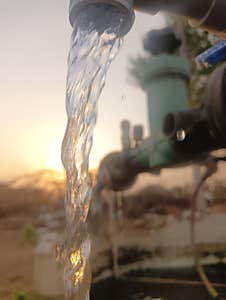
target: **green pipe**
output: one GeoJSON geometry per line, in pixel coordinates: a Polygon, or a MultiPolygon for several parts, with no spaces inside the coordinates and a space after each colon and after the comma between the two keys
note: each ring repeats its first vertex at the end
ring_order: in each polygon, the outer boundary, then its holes
{"type": "Polygon", "coordinates": [[[151,57],[145,60],[142,70],[143,70],[142,77],[138,79],[140,84],[145,93],[146,93],[147,101],[150,137],[138,146],[136,150],[137,161],[144,165],[148,163],[150,167],[170,165],[174,162],[175,158],[169,139],[163,134],[163,122],[167,114],[174,112],[180,112],[188,110],[188,87],[190,68],[186,60],[178,56],[162,54],[155,57],[151,57]]]}

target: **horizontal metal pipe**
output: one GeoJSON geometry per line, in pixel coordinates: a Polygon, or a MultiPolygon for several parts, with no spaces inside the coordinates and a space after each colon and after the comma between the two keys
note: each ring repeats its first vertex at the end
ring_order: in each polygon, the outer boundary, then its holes
{"type": "Polygon", "coordinates": [[[216,33],[222,37],[226,39],[226,20],[225,16],[226,8],[226,0],[134,0],[134,8],[140,11],[148,13],[155,13],[161,11],[168,13],[185,17],[191,19],[191,23],[195,26],[200,27],[200,26],[205,28],[216,33]]]}
{"type": "Polygon", "coordinates": [[[172,143],[172,147],[179,158],[181,155],[185,157],[202,153],[207,153],[213,150],[217,149],[222,148],[221,141],[218,141],[216,137],[211,134],[212,129],[209,124],[209,121],[202,110],[192,110],[176,113],[171,113],[167,115],[164,122],[164,126],[163,130],[165,134],[169,137],[172,143]],[[183,132],[183,136],[181,136],[180,132],[183,132]]]}

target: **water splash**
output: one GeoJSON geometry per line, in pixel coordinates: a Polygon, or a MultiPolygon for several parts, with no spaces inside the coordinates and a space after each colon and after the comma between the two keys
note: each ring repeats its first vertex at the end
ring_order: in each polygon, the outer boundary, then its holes
{"type": "Polygon", "coordinates": [[[71,45],[68,62],[68,72],[66,96],[66,107],[68,118],[68,123],[62,147],[62,160],[66,171],[67,179],[67,187],[65,199],[66,220],[67,224],[66,233],[66,239],[62,251],[62,255],[65,261],[66,294],[68,298],[73,297],[73,299],[89,299],[89,291],[91,279],[89,262],[90,252],[90,240],[88,232],[87,234],[86,222],[89,209],[92,189],[88,170],[89,168],[89,154],[92,146],[93,130],[96,122],[97,114],[97,102],[105,83],[106,72],[119,50],[121,44],[121,40],[118,35],[122,18],[118,11],[106,8],[107,7],[93,7],[81,13],[74,24],[74,29],[72,34],[71,45]]]}

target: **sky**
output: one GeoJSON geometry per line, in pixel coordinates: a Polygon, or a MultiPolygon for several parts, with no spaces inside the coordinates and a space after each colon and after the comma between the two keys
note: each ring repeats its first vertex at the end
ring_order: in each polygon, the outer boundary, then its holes
{"type": "MultiPolygon", "coordinates": [[[[71,30],[68,18],[68,12],[69,0],[0,0],[0,101],[1,105],[0,114],[0,180],[7,180],[18,175],[46,168],[61,169],[60,149],[67,121],[65,107],[65,91],[67,68],[67,57],[69,49],[71,30]]],[[[129,34],[125,37],[122,49],[108,72],[106,85],[99,101],[98,119],[94,135],[94,143],[90,159],[90,168],[96,168],[101,158],[109,152],[120,148],[120,123],[122,119],[128,119],[134,124],[142,124],[147,127],[147,115],[145,101],[145,95],[141,89],[132,83],[128,73],[129,58],[144,54],[142,46],[142,39],[147,31],[164,26],[164,19],[162,15],[154,16],[137,13],[135,24],[129,34]]]]}

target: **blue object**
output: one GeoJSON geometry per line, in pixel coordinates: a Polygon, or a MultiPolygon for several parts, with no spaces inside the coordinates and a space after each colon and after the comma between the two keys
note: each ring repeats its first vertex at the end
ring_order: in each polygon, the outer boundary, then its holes
{"type": "Polygon", "coordinates": [[[226,40],[222,40],[212,47],[203,53],[199,55],[196,59],[196,64],[197,62],[198,67],[210,67],[215,65],[223,61],[224,60],[226,60],[226,40]]]}

